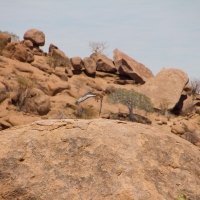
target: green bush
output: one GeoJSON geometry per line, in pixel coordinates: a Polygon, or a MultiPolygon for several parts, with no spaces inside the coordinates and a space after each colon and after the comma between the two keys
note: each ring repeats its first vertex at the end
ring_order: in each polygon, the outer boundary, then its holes
{"type": "Polygon", "coordinates": [[[187,196],[185,195],[181,195],[183,196],[178,196],[177,200],[188,200],[187,196]]]}
{"type": "Polygon", "coordinates": [[[119,89],[115,89],[109,96],[108,94],[108,103],[113,104],[121,103],[122,104],[127,106],[128,108],[131,121],[134,121],[133,110],[135,108],[142,110],[144,110],[148,112],[152,112],[153,110],[153,106],[151,102],[150,98],[145,95],[135,91],[134,89],[130,90],[118,88],[119,89]]]}

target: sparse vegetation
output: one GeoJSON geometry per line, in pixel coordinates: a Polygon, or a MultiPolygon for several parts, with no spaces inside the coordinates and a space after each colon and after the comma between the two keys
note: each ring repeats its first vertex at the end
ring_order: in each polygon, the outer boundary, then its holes
{"type": "Polygon", "coordinates": [[[6,31],[3,32],[6,33],[10,35],[11,37],[11,42],[18,41],[20,41],[20,37],[16,34],[12,32],[6,31]]]}
{"type": "Polygon", "coordinates": [[[194,78],[193,77],[190,81],[190,85],[194,88],[193,89],[192,95],[200,94],[200,79],[194,78]]]}
{"type": "MultiPolygon", "coordinates": [[[[9,34],[11,37],[11,42],[14,41],[20,41],[20,40],[19,36],[12,32],[4,31],[5,32],[1,31],[0,32],[9,34]]],[[[2,50],[5,48],[6,44],[6,42],[0,39],[0,56],[2,54],[2,50]]]]}
{"type": "Polygon", "coordinates": [[[108,48],[107,44],[104,42],[105,43],[101,42],[89,42],[89,46],[90,50],[94,53],[101,53],[106,49],[108,48]]]}
{"type": "Polygon", "coordinates": [[[55,69],[57,65],[58,67],[59,63],[59,57],[57,56],[49,56],[45,59],[47,60],[47,64],[49,64],[49,66],[55,69]]]}
{"type": "Polygon", "coordinates": [[[187,140],[193,144],[195,145],[196,143],[200,141],[200,139],[196,133],[194,132],[186,132],[185,134],[186,140],[187,140]]]}
{"type": "Polygon", "coordinates": [[[185,195],[182,195],[178,196],[177,200],[188,200],[187,196],[185,195]]]}
{"type": "Polygon", "coordinates": [[[21,77],[17,77],[18,88],[17,89],[17,103],[18,109],[20,112],[24,104],[28,97],[30,97],[30,92],[34,85],[34,82],[29,78],[23,77],[19,76],[21,77]]]}
{"type": "Polygon", "coordinates": [[[61,66],[66,67],[67,65],[67,63],[64,59],[57,55],[52,55],[54,56],[49,56],[45,59],[48,61],[46,61],[50,66],[51,67],[54,69],[58,66],[61,66]]]}
{"type": "Polygon", "coordinates": [[[105,93],[108,94],[109,94],[115,91],[115,89],[116,89],[114,85],[110,85],[106,88],[105,93]]]}
{"type": "Polygon", "coordinates": [[[83,85],[83,83],[79,80],[77,80],[72,83],[74,84],[76,89],[77,89],[78,93],[79,93],[81,88],[83,85]]]}
{"type": "Polygon", "coordinates": [[[160,113],[163,115],[167,114],[169,105],[170,103],[168,99],[162,98],[164,99],[160,99],[159,103],[160,113]]]}
{"type": "Polygon", "coordinates": [[[84,106],[83,107],[79,105],[78,107],[77,105],[77,109],[75,114],[77,118],[86,119],[90,119],[95,118],[98,114],[97,108],[96,110],[92,105],[84,106]]]}
{"type": "Polygon", "coordinates": [[[138,108],[136,109],[144,110],[148,112],[152,112],[153,110],[153,106],[150,99],[146,96],[133,90],[134,89],[130,90],[118,88],[112,93],[108,96],[108,102],[112,104],[115,104],[120,103],[126,105],[128,108],[131,121],[134,121],[133,110],[133,109],[138,108]]]}

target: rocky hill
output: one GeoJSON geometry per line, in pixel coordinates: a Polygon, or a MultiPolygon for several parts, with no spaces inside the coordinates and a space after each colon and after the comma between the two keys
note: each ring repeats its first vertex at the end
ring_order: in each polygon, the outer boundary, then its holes
{"type": "Polygon", "coordinates": [[[162,69],[155,77],[148,68],[117,49],[114,50],[113,61],[101,53],[94,53],[83,59],[79,57],[68,58],[66,54],[53,44],[49,45],[49,52],[44,52],[40,47],[45,44],[45,35],[41,30],[31,29],[24,34],[24,40],[15,42],[11,42],[11,37],[8,33],[0,32],[0,111],[0,129],[2,130],[13,126],[25,124],[42,119],[55,119],[96,118],[101,117],[111,119],[129,120],[127,107],[120,105],[111,105],[107,103],[107,95],[116,88],[120,88],[133,89],[150,97],[156,112],[147,115],[142,111],[134,110],[137,122],[146,123],[165,129],[191,141],[194,145],[199,145],[200,132],[199,125],[200,121],[199,112],[200,99],[199,95],[194,95],[192,87],[187,84],[189,80],[186,73],[177,69],[162,69]],[[80,115],[78,108],[75,104],[75,101],[87,92],[94,92],[100,94],[104,94],[102,112],[100,116],[98,116],[99,103],[93,99],[89,99],[81,104],[82,108],[80,115]]]}
{"type": "Polygon", "coordinates": [[[40,47],[45,44],[45,35],[41,30],[31,29],[24,34],[24,40],[11,42],[11,37],[8,33],[0,32],[0,131],[0,142],[3,150],[0,154],[1,161],[0,168],[1,199],[89,199],[90,196],[94,199],[174,199],[179,195],[187,194],[192,199],[198,199],[200,194],[198,190],[199,178],[198,156],[200,144],[200,96],[194,93],[195,89],[188,83],[189,79],[186,73],[178,69],[162,69],[155,77],[148,68],[117,49],[113,53],[113,61],[101,53],[93,53],[88,57],[82,59],[78,56],[70,58],[54,44],[49,45],[49,52],[44,52],[40,47]],[[130,123],[127,107],[121,104],[113,105],[107,103],[107,96],[117,88],[133,89],[149,97],[153,103],[154,113],[148,113],[134,109],[134,115],[137,123],[130,123]],[[90,98],[78,105],[74,102],[88,92],[92,92],[103,97],[102,111],[99,117],[99,104],[94,98],[90,98]],[[39,193],[39,187],[44,188],[39,193]],[[65,148],[68,154],[63,153],[65,148]],[[19,126],[31,123],[31,125],[19,126]]]}

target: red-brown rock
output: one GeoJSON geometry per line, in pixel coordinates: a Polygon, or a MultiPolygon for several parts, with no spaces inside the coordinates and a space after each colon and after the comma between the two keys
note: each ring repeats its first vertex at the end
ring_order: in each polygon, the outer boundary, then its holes
{"type": "Polygon", "coordinates": [[[30,40],[34,43],[32,44],[35,44],[39,46],[44,46],[45,42],[45,36],[43,32],[36,29],[31,29],[27,31],[24,35],[24,39],[26,40],[30,40]]]}
{"type": "Polygon", "coordinates": [[[2,50],[7,44],[11,42],[11,36],[8,34],[0,31],[0,50],[2,50]]]}
{"type": "Polygon", "coordinates": [[[26,46],[25,45],[18,42],[11,42],[13,43],[8,43],[6,47],[3,49],[2,54],[3,56],[13,59],[18,60],[22,62],[30,62],[34,61],[34,57],[33,54],[29,51],[28,50],[26,46]]]}
{"type": "Polygon", "coordinates": [[[53,44],[50,44],[49,49],[49,53],[51,53],[54,49],[58,49],[58,47],[53,44]]]}
{"type": "Polygon", "coordinates": [[[59,49],[52,49],[52,51],[48,54],[51,56],[56,60],[56,66],[54,67],[59,66],[65,66],[69,65],[69,61],[70,62],[68,57],[66,56],[64,52],[59,49]]]}
{"type": "Polygon", "coordinates": [[[43,56],[44,54],[43,50],[42,49],[41,50],[39,46],[35,45],[34,45],[32,49],[32,51],[34,55],[43,56]]]}
{"type": "Polygon", "coordinates": [[[34,58],[35,56],[34,62],[31,63],[32,66],[36,67],[41,70],[49,74],[50,74],[54,71],[53,70],[47,63],[47,58],[42,56],[39,56],[35,55],[34,58]]]}
{"type": "Polygon", "coordinates": [[[34,88],[32,92],[32,94],[31,98],[27,99],[23,107],[23,110],[29,113],[32,113],[41,115],[45,115],[50,111],[51,105],[50,99],[49,96],[45,95],[41,90],[34,88]]]}
{"type": "Polygon", "coordinates": [[[34,45],[33,46],[33,42],[30,40],[24,40],[23,43],[25,46],[31,49],[32,49],[34,45]]]}
{"type": "Polygon", "coordinates": [[[176,105],[179,101],[182,92],[184,88],[188,81],[188,77],[186,73],[181,70],[177,69],[162,69],[156,76],[148,80],[144,85],[140,86],[139,91],[149,97],[154,105],[154,108],[159,109],[161,109],[160,104],[162,100],[166,100],[169,102],[168,109],[168,110],[172,110],[176,105]]]}
{"type": "Polygon", "coordinates": [[[115,73],[117,70],[114,64],[113,65],[113,61],[105,56],[105,55],[98,53],[92,53],[94,54],[90,55],[90,59],[91,57],[96,63],[96,70],[100,71],[107,72],[115,73]]]}
{"type": "Polygon", "coordinates": [[[68,77],[72,77],[73,75],[73,73],[70,67],[65,67],[65,73],[66,73],[68,77]]]}
{"type": "Polygon", "coordinates": [[[60,82],[62,81],[58,82],[54,82],[48,81],[50,82],[47,82],[48,87],[49,91],[48,90],[48,95],[52,96],[56,95],[56,94],[61,92],[61,91],[69,89],[69,84],[65,82],[60,82]]]}
{"type": "Polygon", "coordinates": [[[150,78],[154,77],[154,76],[150,69],[149,69],[143,65],[144,64],[139,63],[128,56],[122,52],[117,49],[115,49],[114,52],[114,57],[113,55],[115,65],[119,73],[119,74],[123,75],[127,75],[131,77],[137,83],[144,83],[150,78]]]}
{"type": "Polygon", "coordinates": [[[85,57],[83,61],[85,68],[85,70],[88,75],[94,75],[96,72],[96,65],[95,61],[91,58],[86,57],[86,59],[85,57]]]}
{"type": "Polygon", "coordinates": [[[8,96],[6,90],[6,88],[4,84],[0,82],[0,103],[5,100],[8,96]]]}
{"type": "Polygon", "coordinates": [[[84,64],[81,58],[82,57],[75,56],[77,57],[70,58],[70,61],[74,70],[76,71],[80,71],[84,68],[84,64]]]}

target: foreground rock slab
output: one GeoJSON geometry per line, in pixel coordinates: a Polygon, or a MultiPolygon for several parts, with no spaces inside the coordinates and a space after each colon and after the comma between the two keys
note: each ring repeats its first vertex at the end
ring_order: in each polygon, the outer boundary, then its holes
{"type": "Polygon", "coordinates": [[[28,125],[16,127],[0,132],[0,199],[47,199],[52,200],[57,199],[61,200],[72,199],[117,199],[130,200],[147,199],[152,200],[177,199],[178,195],[186,195],[192,199],[200,199],[200,159],[199,148],[177,136],[172,134],[162,132],[149,126],[135,123],[100,119],[92,120],[72,120],[56,120],[38,121],[28,125]]]}

